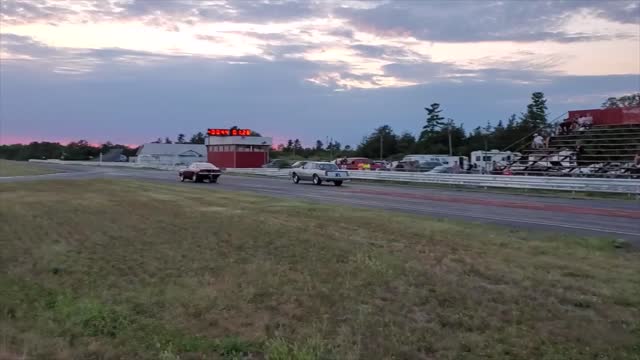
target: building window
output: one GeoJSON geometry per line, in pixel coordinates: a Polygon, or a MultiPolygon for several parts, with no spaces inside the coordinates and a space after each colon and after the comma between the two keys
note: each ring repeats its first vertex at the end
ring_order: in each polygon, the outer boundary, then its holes
{"type": "Polygon", "coordinates": [[[476,160],[475,158],[476,161],[481,161],[481,156],[476,156],[476,160]]]}

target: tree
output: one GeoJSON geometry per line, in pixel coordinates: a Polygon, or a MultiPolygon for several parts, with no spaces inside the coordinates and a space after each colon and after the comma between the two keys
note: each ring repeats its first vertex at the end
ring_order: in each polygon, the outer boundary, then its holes
{"type": "Polygon", "coordinates": [[[155,141],[150,142],[152,143],[162,143],[162,139],[161,138],[157,138],[157,140],[155,141]]]}
{"type": "Polygon", "coordinates": [[[114,148],[113,142],[107,141],[101,145],[100,152],[104,153],[103,154],[107,152],[112,148],[114,148]]]}
{"type": "Polygon", "coordinates": [[[327,150],[334,152],[338,152],[341,150],[341,146],[340,142],[332,140],[327,146],[327,150]]]}
{"type": "Polygon", "coordinates": [[[293,150],[293,140],[289,139],[287,142],[287,144],[285,148],[285,151],[290,152],[294,151],[293,150]]]}
{"type": "Polygon", "coordinates": [[[180,133],[177,138],[177,139],[176,143],[180,144],[184,144],[185,142],[185,134],[180,133]]]}
{"type": "Polygon", "coordinates": [[[200,132],[198,132],[191,137],[190,142],[190,143],[195,144],[204,144],[205,142],[205,137],[204,133],[200,132]]]}
{"type": "Polygon", "coordinates": [[[345,145],[344,150],[348,152],[352,150],[351,146],[349,145],[345,145]]]}
{"type": "Polygon", "coordinates": [[[357,151],[359,155],[370,158],[380,158],[381,154],[383,158],[385,158],[397,153],[397,138],[391,127],[386,124],[375,129],[369,136],[364,138],[358,147],[357,151]],[[382,147],[382,154],[381,151],[381,145],[382,147]]]}
{"type": "Polygon", "coordinates": [[[507,122],[507,126],[506,128],[507,130],[511,130],[515,128],[518,124],[517,123],[517,118],[515,114],[512,114],[509,118],[507,122]]]}
{"type": "Polygon", "coordinates": [[[293,147],[294,151],[299,152],[304,149],[303,148],[299,139],[295,139],[293,143],[293,147]]]}
{"type": "Polygon", "coordinates": [[[527,107],[527,112],[523,114],[521,123],[523,127],[530,131],[534,131],[547,125],[547,111],[546,100],[543,92],[534,92],[531,96],[531,103],[527,107]]]}
{"type": "Polygon", "coordinates": [[[640,106],[640,93],[633,93],[635,94],[625,95],[617,98],[613,97],[608,98],[602,105],[602,108],[612,108],[631,107],[635,107],[640,106]]]}
{"type": "Polygon", "coordinates": [[[434,103],[428,107],[424,109],[427,111],[427,117],[426,122],[420,135],[420,140],[423,140],[431,134],[435,133],[439,128],[445,125],[444,118],[439,114],[443,111],[440,108],[440,104],[434,103]]]}
{"type": "Polygon", "coordinates": [[[398,153],[406,155],[415,152],[416,141],[415,137],[411,133],[405,132],[397,138],[397,149],[398,153]]]}
{"type": "Polygon", "coordinates": [[[318,151],[322,151],[324,146],[324,145],[321,140],[317,140],[316,143],[315,150],[318,151]]]}
{"type": "Polygon", "coordinates": [[[165,137],[164,143],[167,144],[172,144],[172,141],[167,137],[165,137]]]}

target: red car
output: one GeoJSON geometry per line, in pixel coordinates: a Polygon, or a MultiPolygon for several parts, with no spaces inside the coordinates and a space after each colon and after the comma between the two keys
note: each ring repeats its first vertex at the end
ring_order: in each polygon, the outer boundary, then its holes
{"type": "Polygon", "coordinates": [[[209,183],[216,183],[221,174],[221,170],[214,165],[209,163],[197,162],[191,164],[188,168],[179,170],[179,178],[182,183],[186,180],[191,180],[194,182],[202,182],[207,179],[209,183]]]}

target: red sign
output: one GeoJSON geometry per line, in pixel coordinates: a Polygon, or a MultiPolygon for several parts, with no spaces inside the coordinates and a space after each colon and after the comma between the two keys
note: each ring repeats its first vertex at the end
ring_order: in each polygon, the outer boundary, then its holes
{"type": "Polygon", "coordinates": [[[210,136],[250,136],[252,132],[251,131],[250,129],[208,129],[206,133],[210,136]]]}

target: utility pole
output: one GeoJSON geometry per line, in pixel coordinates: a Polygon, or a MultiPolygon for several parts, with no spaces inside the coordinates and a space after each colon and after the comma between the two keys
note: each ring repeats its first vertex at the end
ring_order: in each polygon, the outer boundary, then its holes
{"type": "Polygon", "coordinates": [[[448,118],[448,127],[447,125],[448,131],[449,150],[449,156],[453,156],[452,147],[452,136],[451,132],[452,128],[453,120],[454,119],[448,118]]]}
{"type": "Polygon", "coordinates": [[[383,133],[381,133],[380,136],[380,160],[383,160],[383,133]]]}
{"type": "Polygon", "coordinates": [[[334,149],[333,142],[333,138],[331,138],[329,142],[330,145],[331,143],[330,150],[330,162],[333,158],[333,147],[334,149]]]}

